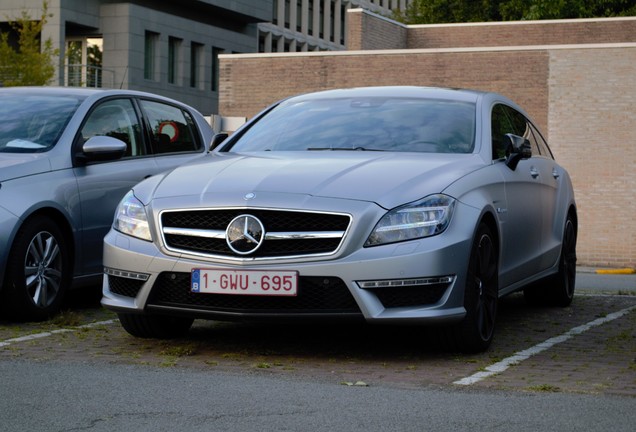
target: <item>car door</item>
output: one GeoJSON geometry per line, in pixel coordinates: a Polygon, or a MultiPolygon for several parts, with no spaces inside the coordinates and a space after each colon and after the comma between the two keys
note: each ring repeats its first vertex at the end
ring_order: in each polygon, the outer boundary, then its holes
{"type": "Polygon", "coordinates": [[[491,125],[494,164],[504,178],[506,203],[498,207],[502,233],[500,286],[506,286],[536,274],[540,267],[541,249],[541,239],[544,222],[544,212],[542,208],[543,194],[542,175],[537,175],[545,170],[544,163],[538,163],[535,156],[520,161],[514,171],[505,163],[506,151],[503,137],[508,133],[523,136],[527,134],[525,117],[507,105],[497,104],[492,108],[491,125]]]}
{"type": "Polygon", "coordinates": [[[80,152],[84,142],[93,136],[102,135],[113,137],[126,143],[126,151],[123,157],[113,160],[87,162],[83,164],[75,164],[74,171],[78,187],[82,222],[79,234],[79,249],[76,254],[77,273],[85,275],[102,272],[102,260],[103,238],[112,224],[115,209],[121,199],[135,184],[161,171],[147,145],[139,113],[132,98],[122,97],[100,101],[91,109],[77,135],[74,145],[74,152],[80,152]]]}

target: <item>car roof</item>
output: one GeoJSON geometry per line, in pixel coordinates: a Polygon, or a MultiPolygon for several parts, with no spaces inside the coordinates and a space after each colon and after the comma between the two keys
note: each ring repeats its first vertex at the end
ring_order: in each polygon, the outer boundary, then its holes
{"type": "Polygon", "coordinates": [[[375,86],[373,87],[359,87],[353,88],[328,90],[304,94],[289,98],[293,101],[321,99],[332,99],[356,97],[388,97],[411,98],[418,98],[452,100],[470,102],[476,102],[485,92],[475,90],[411,86],[375,86]]]}

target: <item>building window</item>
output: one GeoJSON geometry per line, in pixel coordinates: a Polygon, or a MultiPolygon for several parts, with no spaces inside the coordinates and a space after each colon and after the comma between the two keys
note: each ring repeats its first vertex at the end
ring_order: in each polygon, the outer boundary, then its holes
{"type": "Polygon", "coordinates": [[[284,21],[285,19],[284,26],[285,28],[290,29],[290,19],[291,11],[290,0],[285,0],[284,5],[284,21]]]}
{"type": "Polygon", "coordinates": [[[278,25],[278,0],[273,0],[272,5],[273,3],[273,13],[272,18],[273,16],[272,22],[274,25],[278,25]]]}
{"type": "Polygon", "coordinates": [[[211,86],[212,91],[218,91],[219,87],[219,73],[220,71],[219,66],[219,61],[218,56],[223,53],[223,49],[216,47],[212,47],[212,68],[211,86]]]}
{"type": "Polygon", "coordinates": [[[202,59],[202,45],[198,43],[192,42],[190,52],[190,87],[199,87],[201,75],[200,70],[203,64],[202,59]]]}
{"type": "Polygon", "coordinates": [[[156,67],[155,67],[157,47],[158,42],[159,34],[154,32],[146,31],[145,34],[144,66],[144,78],[150,80],[156,80],[156,67]]]}
{"type": "Polygon", "coordinates": [[[178,82],[179,59],[180,55],[180,49],[182,41],[180,38],[170,37],[168,47],[168,82],[171,84],[177,84],[178,82]]]}
{"type": "Polygon", "coordinates": [[[314,25],[314,5],[313,0],[309,0],[308,7],[308,32],[307,30],[308,35],[312,35],[313,37],[314,25]]]}
{"type": "Polygon", "coordinates": [[[343,4],[341,4],[340,26],[341,31],[340,32],[340,45],[345,45],[345,34],[346,28],[345,24],[346,16],[346,6],[343,4]]]}
{"type": "Polygon", "coordinates": [[[329,40],[332,42],[335,42],[335,10],[336,6],[334,1],[331,1],[329,14],[330,18],[329,40]]]}
{"type": "Polygon", "coordinates": [[[297,0],[296,7],[296,31],[301,33],[302,29],[302,23],[303,19],[302,8],[302,0],[297,0]]]}

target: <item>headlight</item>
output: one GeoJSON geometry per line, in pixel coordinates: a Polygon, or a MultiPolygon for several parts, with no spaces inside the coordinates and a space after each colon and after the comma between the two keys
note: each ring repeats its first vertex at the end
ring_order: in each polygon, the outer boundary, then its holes
{"type": "Polygon", "coordinates": [[[134,196],[133,191],[129,191],[125,196],[120,203],[117,208],[113,225],[114,229],[122,233],[148,241],[152,241],[152,237],[150,231],[147,216],[143,204],[134,196]]]}
{"type": "Polygon", "coordinates": [[[365,247],[397,242],[432,236],[443,232],[450,222],[455,204],[455,200],[447,195],[438,194],[427,197],[419,201],[407,204],[390,211],[382,217],[365,243],[365,247]]]}

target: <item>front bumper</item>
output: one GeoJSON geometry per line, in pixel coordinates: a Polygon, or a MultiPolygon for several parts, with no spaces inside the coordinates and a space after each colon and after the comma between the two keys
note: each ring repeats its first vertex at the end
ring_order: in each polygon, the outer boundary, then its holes
{"type": "Polygon", "coordinates": [[[471,211],[457,211],[448,229],[440,235],[401,243],[359,249],[322,260],[288,260],[246,263],[205,261],[191,257],[167,255],[154,244],[123,235],[113,230],[106,236],[104,246],[104,265],[107,273],[104,278],[102,304],[113,311],[128,313],[158,313],[221,320],[359,317],[371,322],[446,323],[461,320],[465,315],[463,291],[476,217],[471,211]],[[228,269],[293,270],[298,272],[300,282],[298,296],[283,299],[270,297],[190,293],[190,274],[193,268],[227,268],[228,269]]]}

